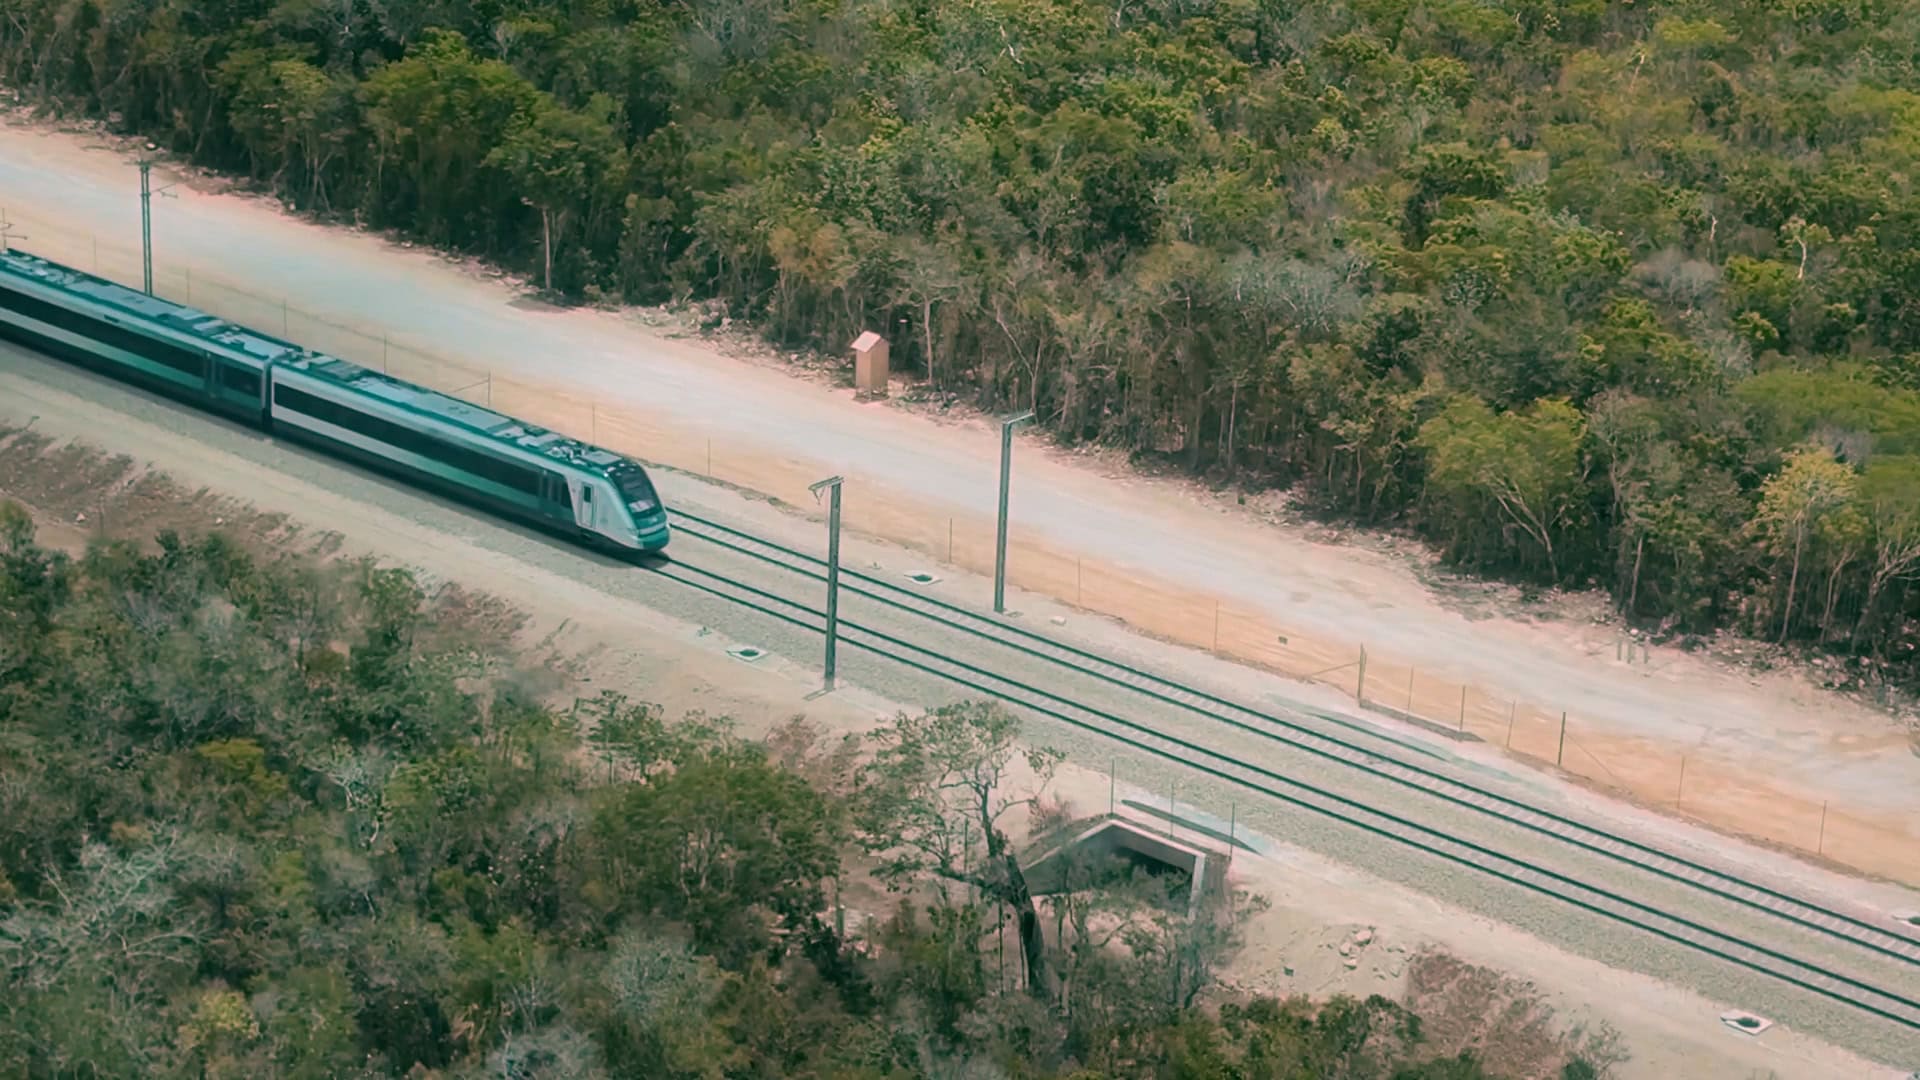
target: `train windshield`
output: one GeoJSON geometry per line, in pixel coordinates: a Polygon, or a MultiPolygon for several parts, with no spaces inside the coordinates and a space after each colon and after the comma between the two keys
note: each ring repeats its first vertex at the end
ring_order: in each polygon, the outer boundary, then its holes
{"type": "Polygon", "coordinates": [[[624,500],[632,510],[644,512],[655,508],[660,502],[648,475],[638,465],[624,464],[612,471],[611,476],[624,500]]]}

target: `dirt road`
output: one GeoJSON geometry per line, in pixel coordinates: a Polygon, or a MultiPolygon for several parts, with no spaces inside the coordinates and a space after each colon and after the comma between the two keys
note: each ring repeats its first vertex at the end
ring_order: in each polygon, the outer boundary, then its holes
{"type": "MultiPolygon", "coordinates": [[[[1122,615],[1167,636],[1204,644],[1210,623],[1216,649],[1296,672],[1349,666],[1363,644],[1372,660],[1367,696],[1378,702],[1403,693],[1424,715],[1459,713],[1461,726],[1495,739],[1503,726],[1519,751],[1554,760],[1553,723],[1563,709],[1572,715],[1566,768],[1705,815],[1716,797],[1728,807],[1717,822],[1811,849],[1827,843],[1829,829],[1920,821],[1920,766],[1903,731],[1874,711],[1785,675],[1752,676],[1677,650],[1656,649],[1640,664],[1621,662],[1615,629],[1593,621],[1591,602],[1521,607],[1502,590],[1435,585],[1429,561],[1362,543],[1323,543],[1180,483],[1143,479],[1021,440],[1012,507],[1013,581],[1057,599],[1122,615]]],[[[849,393],[611,313],[553,310],[525,302],[510,285],[365,235],[302,224],[259,199],[204,193],[183,182],[156,201],[153,232],[161,292],[207,295],[217,280],[365,330],[366,340],[434,350],[489,373],[484,392],[569,395],[585,429],[626,431],[632,442],[706,458],[704,472],[799,503],[807,480],[844,473],[851,524],[939,555],[978,567],[993,523],[998,436],[979,420],[937,421],[897,406],[854,404],[849,393]]],[[[137,278],[138,178],[126,155],[85,137],[0,126],[0,202],[23,227],[22,246],[137,278]]],[[[271,328],[271,304],[250,315],[271,328]]]]}

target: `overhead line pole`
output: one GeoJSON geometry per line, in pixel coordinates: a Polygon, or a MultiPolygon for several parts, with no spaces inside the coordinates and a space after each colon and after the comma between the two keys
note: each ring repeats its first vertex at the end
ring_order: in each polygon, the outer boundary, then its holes
{"type": "Polygon", "coordinates": [[[1010,482],[1010,473],[1013,429],[1034,419],[1034,412],[1028,411],[1002,421],[1002,429],[994,591],[994,610],[996,614],[1004,613],[1005,574],[1010,482]]]}
{"type": "Polygon", "coordinates": [[[156,192],[151,189],[150,179],[151,159],[143,158],[139,161],[142,238],[143,286],[146,295],[153,296],[153,278],[151,248],[151,196],[157,193],[167,197],[166,191],[174,185],[169,184],[156,192]]]}
{"type": "Polygon", "coordinates": [[[8,252],[12,241],[18,239],[27,239],[26,234],[14,233],[14,227],[8,220],[4,209],[0,209],[0,255],[8,252]]]}
{"type": "Polygon", "coordinates": [[[817,501],[822,489],[828,489],[830,493],[825,651],[823,693],[835,689],[836,671],[837,622],[837,604],[839,584],[839,550],[842,477],[836,476],[809,485],[817,501]]]}

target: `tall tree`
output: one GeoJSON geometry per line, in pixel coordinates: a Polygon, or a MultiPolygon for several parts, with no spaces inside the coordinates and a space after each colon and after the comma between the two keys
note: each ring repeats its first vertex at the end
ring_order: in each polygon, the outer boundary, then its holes
{"type": "Polygon", "coordinates": [[[577,211],[591,215],[596,198],[603,199],[623,181],[624,152],[609,120],[611,100],[597,95],[584,113],[566,109],[543,93],[511,125],[500,143],[489,150],[484,163],[505,170],[524,200],[537,209],[541,220],[543,287],[552,292],[555,233],[563,236],[569,216],[577,211]]]}
{"type": "Polygon", "coordinates": [[[1807,445],[1790,452],[1780,472],[1765,482],[1754,526],[1774,558],[1785,563],[1788,571],[1781,589],[1779,639],[1784,641],[1791,630],[1803,569],[1810,554],[1843,560],[1843,552],[1857,529],[1858,515],[1852,504],[1857,486],[1856,474],[1825,445],[1807,445]]]}

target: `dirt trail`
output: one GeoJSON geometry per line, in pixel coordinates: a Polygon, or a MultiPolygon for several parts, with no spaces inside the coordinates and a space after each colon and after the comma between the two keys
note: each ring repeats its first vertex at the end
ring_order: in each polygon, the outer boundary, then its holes
{"type": "MultiPolygon", "coordinates": [[[[1431,562],[1372,543],[1328,543],[1178,482],[1148,479],[1022,439],[1013,492],[1010,578],[1016,586],[1124,619],[1139,630],[1354,691],[1361,646],[1367,651],[1365,698],[1473,733],[1655,806],[1676,807],[1713,823],[1895,877],[1920,854],[1920,768],[1904,731],[1880,713],[1787,674],[1752,675],[1679,650],[1655,649],[1635,663],[1620,658],[1618,633],[1582,599],[1521,607],[1501,588],[1434,589],[1431,562]]],[[[977,419],[935,420],[894,404],[855,404],[849,392],[683,334],[658,315],[556,310],[525,301],[511,283],[363,234],[300,223],[261,199],[207,192],[183,180],[154,205],[155,291],[670,465],[810,507],[805,484],[833,472],[846,475],[847,524],[974,571],[991,567],[998,435],[977,419]]],[[[20,245],[126,281],[139,281],[137,175],[126,155],[94,138],[0,125],[0,197],[20,245]]],[[[156,170],[156,187],[179,180],[156,170]]]]}

